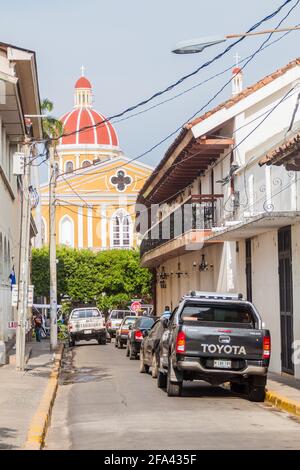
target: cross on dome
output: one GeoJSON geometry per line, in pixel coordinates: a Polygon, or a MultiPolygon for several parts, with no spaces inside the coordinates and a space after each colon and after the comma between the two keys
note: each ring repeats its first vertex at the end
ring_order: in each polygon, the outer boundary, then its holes
{"type": "Polygon", "coordinates": [[[81,69],[81,73],[82,75],[80,76],[84,77],[85,75],[85,68],[82,64],[81,69]]]}

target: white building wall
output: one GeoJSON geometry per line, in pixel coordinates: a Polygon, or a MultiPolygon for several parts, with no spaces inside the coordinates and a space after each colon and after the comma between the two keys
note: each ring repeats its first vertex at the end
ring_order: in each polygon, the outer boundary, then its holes
{"type": "MultiPolygon", "coordinates": [[[[294,330],[294,340],[298,342],[298,347],[299,349],[300,335],[300,224],[296,224],[292,226],[292,248],[293,270],[293,296],[294,300],[293,309],[293,318],[294,322],[293,326],[294,330]]],[[[300,363],[295,363],[295,377],[300,379],[300,363]]],[[[298,357],[299,359],[299,352],[298,357]]]]}

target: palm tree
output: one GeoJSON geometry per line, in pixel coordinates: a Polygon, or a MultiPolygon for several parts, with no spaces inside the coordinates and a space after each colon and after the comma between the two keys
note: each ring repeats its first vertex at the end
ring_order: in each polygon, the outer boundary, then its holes
{"type": "MultiPolygon", "coordinates": [[[[57,119],[50,115],[48,115],[43,118],[43,133],[45,139],[57,139],[61,135],[63,131],[63,126],[61,121],[57,119]]],[[[41,109],[42,113],[46,113],[48,114],[52,112],[54,107],[53,102],[46,98],[41,102],[41,109]]],[[[53,140],[52,143],[55,148],[57,144],[57,140],[53,140]]]]}

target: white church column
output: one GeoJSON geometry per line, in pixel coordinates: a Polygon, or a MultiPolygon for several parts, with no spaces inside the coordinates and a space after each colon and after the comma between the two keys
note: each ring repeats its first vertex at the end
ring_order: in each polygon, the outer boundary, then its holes
{"type": "Polygon", "coordinates": [[[106,216],[107,218],[106,206],[104,203],[101,207],[101,237],[102,247],[104,250],[107,246],[107,221],[106,216]]]}
{"type": "Polygon", "coordinates": [[[78,249],[83,248],[83,209],[84,208],[80,207],[78,209],[78,249]]]}
{"type": "Polygon", "coordinates": [[[76,154],[75,166],[76,168],[80,168],[80,154],[76,154]]]}
{"type": "Polygon", "coordinates": [[[88,248],[93,248],[93,211],[92,207],[89,207],[88,209],[87,218],[88,238],[88,248]]]}

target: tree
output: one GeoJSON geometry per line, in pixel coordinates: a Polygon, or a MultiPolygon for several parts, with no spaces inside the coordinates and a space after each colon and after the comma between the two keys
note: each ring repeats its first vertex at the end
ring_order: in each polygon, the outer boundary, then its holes
{"type": "MultiPolygon", "coordinates": [[[[57,263],[58,296],[59,302],[65,294],[70,298],[73,304],[84,303],[96,303],[100,309],[106,311],[115,307],[125,308],[134,296],[148,300],[151,295],[151,275],[148,270],[140,266],[140,257],[138,251],[124,250],[114,250],[98,252],[93,252],[89,250],[78,250],[60,246],[57,250],[57,263]]],[[[32,277],[36,295],[49,297],[49,248],[33,249],[32,256],[32,277]]]]}

